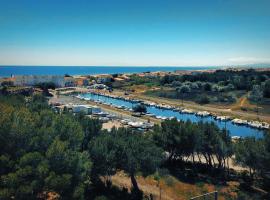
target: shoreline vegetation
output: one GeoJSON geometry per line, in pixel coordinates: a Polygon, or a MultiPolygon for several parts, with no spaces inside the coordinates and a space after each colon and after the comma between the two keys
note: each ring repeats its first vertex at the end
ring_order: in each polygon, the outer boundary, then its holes
{"type": "Polygon", "coordinates": [[[165,119],[147,115],[145,105],[154,105],[176,110],[180,107],[182,112],[196,111],[197,115],[206,116],[213,112],[219,116],[241,117],[247,119],[268,121],[269,114],[267,108],[270,93],[269,89],[270,71],[252,70],[217,70],[205,72],[148,72],[128,75],[124,74],[85,76],[75,77],[68,75],[61,77],[54,83],[55,77],[48,76],[45,82],[36,83],[37,79],[25,78],[20,83],[29,83],[33,85],[17,85],[16,76],[1,82],[0,109],[0,149],[0,199],[83,199],[104,200],[129,199],[133,200],[174,199],[187,199],[209,192],[218,191],[219,199],[230,199],[235,200],[268,199],[270,194],[270,179],[269,175],[270,155],[270,138],[269,129],[261,138],[247,137],[232,139],[227,128],[220,128],[213,122],[202,121],[196,122],[178,120],[171,117],[165,119]],[[91,101],[76,97],[75,92],[84,93],[93,92],[131,100],[141,103],[131,109],[113,107],[96,101],[91,101]],[[135,124],[149,124],[148,128],[143,129],[130,126],[130,122],[115,117],[117,115],[124,119],[129,118],[139,121],[135,124]],[[263,105],[264,113],[241,109],[240,106],[252,106],[256,109],[263,105]],[[81,105],[88,110],[76,111],[74,105],[81,105]],[[198,104],[196,94],[206,97],[198,104]],[[112,120],[103,116],[105,112],[114,117],[112,120]],[[227,106],[234,109],[225,111],[227,106]],[[56,82],[65,86],[57,86],[56,82]],[[215,104],[221,107],[215,108],[215,104]],[[149,95],[148,91],[154,92],[149,95]],[[161,89],[164,93],[159,93],[161,89]]]}

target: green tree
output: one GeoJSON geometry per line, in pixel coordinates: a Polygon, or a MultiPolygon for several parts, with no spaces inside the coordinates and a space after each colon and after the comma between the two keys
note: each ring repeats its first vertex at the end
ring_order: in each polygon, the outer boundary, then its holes
{"type": "Polygon", "coordinates": [[[264,151],[263,141],[261,140],[256,139],[253,137],[248,137],[246,138],[242,138],[239,140],[237,142],[234,146],[235,150],[235,161],[238,165],[239,164],[244,167],[248,167],[249,169],[250,176],[253,177],[253,174],[256,173],[257,170],[260,170],[261,160],[261,156],[264,154],[262,154],[264,151]]]}
{"type": "Polygon", "coordinates": [[[57,192],[62,198],[83,199],[85,189],[89,181],[89,176],[91,168],[91,162],[87,152],[81,151],[81,147],[83,139],[83,134],[81,126],[72,115],[59,115],[53,112],[46,106],[38,106],[46,103],[40,98],[33,97],[30,99],[19,99],[13,100],[13,97],[6,97],[8,101],[0,98],[0,144],[3,145],[0,150],[0,199],[9,199],[13,197],[16,199],[35,199],[44,192],[51,191],[57,192]]]}
{"type": "Polygon", "coordinates": [[[147,111],[147,110],[146,106],[142,104],[139,104],[133,107],[133,109],[134,112],[146,113],[147,111]]]}
{"type": "Polygon", "coordinates": [[[97,119],[91,119],[83,114],[84,113],[79,113],[76,117],[79,123],[81,124],[83,132],[83,138],[82,147],[81,147],[83,151],[88,149],[89,142],[94,138],[101,134],[102,122],[97,119]]]}
{"type": "Polygon", "coordinates": [[[120,157],[122,152],[122,148],[118,142],[117,137],[113,136],[112,134],[106,133],[102,134],[91,141],[89,145],[91,158],[93,162],[92,176],[95,180],[100,176],[104,176],[108,182],[110,179],[110,177],[116,173],[120,157]]]}
{"type": "Polygon", "coordinates": [[[182,101],[182,105],[183,103],[183,99],[185,94],[189,93],[191,90],[189,86],[187,85],[181,85],[183,86],[179,87],[176,88],[177,98],[180,98],[181,96],[182,101]]]}
{"type": "Polygon", "coordinates": [[[204,84],[204,90],[207,91],[211,91],[212,89],[212,84],[207,82],[207,83],[204,84]]]}
{"type": "Polygon", "coordinates": [[[266,81],[265,82],[263,93],[264,97],[269,98],[270,98],[270,79],[266,81]]]}
{"type": "Polygon", "coordinates": [[[156,169],[160,164],[163,158],[162,150],[152,143],[153,142],[140,134],[135,132],[130,129],[121,128],[119,129],[113,129],[112,132],[107,135],[102,135],[96,138],[90,146],[90,150],[92,158],[94,161],[94,168],[102,175],[110,175],[114,174],[118,170],[123,170],[130,176],[134,191],[138,194],[139,188],[135,176],[139,171],[144,176],[155,172],[156,169]]]}
{"type": "Polygon", "coordinates": [[[125,130],[121,132],[120,133],[123,140],[124,138],[123,147],[124,149],[121,161],[121,169],[122,169],[130,176],[133,187],[135,190],[139,190],[135,176],[136,173],[140,172],[145,176],[154,173],[156,169],[160,164],[162,160],[162,150],[155,145],[149,140],[138,134],[134,134],[131,130],[125,130]]]}
{"type": "Polygon", "coordinates": [[[168,159],[169,160],[171,161],[173,159],[177,156],[177,151],[179,146],[180,140],[180,122],[179,124],[176,118],[175,118],[171,120],[166,120],[161,123],[161,126],[155,126],[154,128],[153,135],[153,139],[157,145],[163,149],[163,150],[169,154],[168,159]]]}

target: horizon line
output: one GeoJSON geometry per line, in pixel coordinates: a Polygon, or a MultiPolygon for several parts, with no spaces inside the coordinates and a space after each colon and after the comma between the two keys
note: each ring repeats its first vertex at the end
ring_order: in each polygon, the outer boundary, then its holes
{"type": "Polygon", "coordinates": [[[253,64],[239,64],[221,65],[26,65],[18,64],[20,65],[15,64],[5,65],[0,64],[0,67],[180,67],[178,68],[185,67],[192,67],[196,68],[203,67],[249,67],[249,65],[251,65],[250,67],[254,67],[254,65],[269,65],[270,68],[270,63],[251,63],[253,64]]]}

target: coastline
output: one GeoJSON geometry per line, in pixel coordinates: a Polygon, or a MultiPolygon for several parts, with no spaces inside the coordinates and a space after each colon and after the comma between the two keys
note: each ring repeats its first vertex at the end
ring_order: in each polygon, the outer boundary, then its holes
{"type": "MultiPolygon", "coordinates": [[[[41,66],[7,65],[0,65],[0,77],[9,77],[13,75],[17,76],[22,75],[63,75],[67,74],[75,76],[91,75],[106,74],[112,74],[117,73],[121,74],[140,73],[148,71],[152,72],[163,71],[161,72],[190,71],[190,72],[194,71],[198,72],[199,71],[215,70],[222,69],[228,69],[232,68],[233,70],[252,68],[247,66],[45,66],[41,66]]],[[[255,70],[259,70],[262,69],[266,70],[270,69],[270,64],[269,67],[254,67],[255,70]]]]}

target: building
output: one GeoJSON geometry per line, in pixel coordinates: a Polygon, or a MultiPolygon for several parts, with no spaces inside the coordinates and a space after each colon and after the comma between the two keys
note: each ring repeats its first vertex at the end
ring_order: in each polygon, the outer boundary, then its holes
{"type": "Polygon", "coordinates": [[[88,86],[89,84],[89,80],[85,77],[81,77],[79,78],[75,78],[75,82],[77,86],[88,86]]]}
{"type": "Polygon", "coordinates": [[[99,90],[105,89],[109,89],[109,87],[103,84],[96,84],[86,87],[89,89],[101,89],[99,90]]]}
{"type": "Polygon", "coordinates": [[[13,77],[9,77],[11,78],[1,78],[0,81],[0,85],[13,86],[14,84],[15,78],[13,77]]]}
{"type": "Polygon", "coordinates": [[[72,77],[64,77],[64,87],[75,87],[76,86],[76,82],[74,78],[72,77]]]}
{"type": "Polygon", "coordinates": [[[23,75],[21,76],[15,76],[14,81],[14,85],[19,86],[32,86],[41,83],[51,82],[55,84],[56,87],[64,87],[65,85],[65,81],[64,76],[56,75],[23,75]]]}
{"type": "Polygon", "coordinates": [[[101,74],[96,76],[97,80],[98,85],[99,84],[111,82],[113,78],[112,75],[106,74],[101,74]]]}
{"type": "Polygon", "coordinates": [[[101,112],[101,108],[96,106],[84,105],[74,105],[72,108],[72,109],[74,113],[78,113],[83,112],[83,113],[89,115],[89,114],[93,114],[100,113],[101,112]]]}

